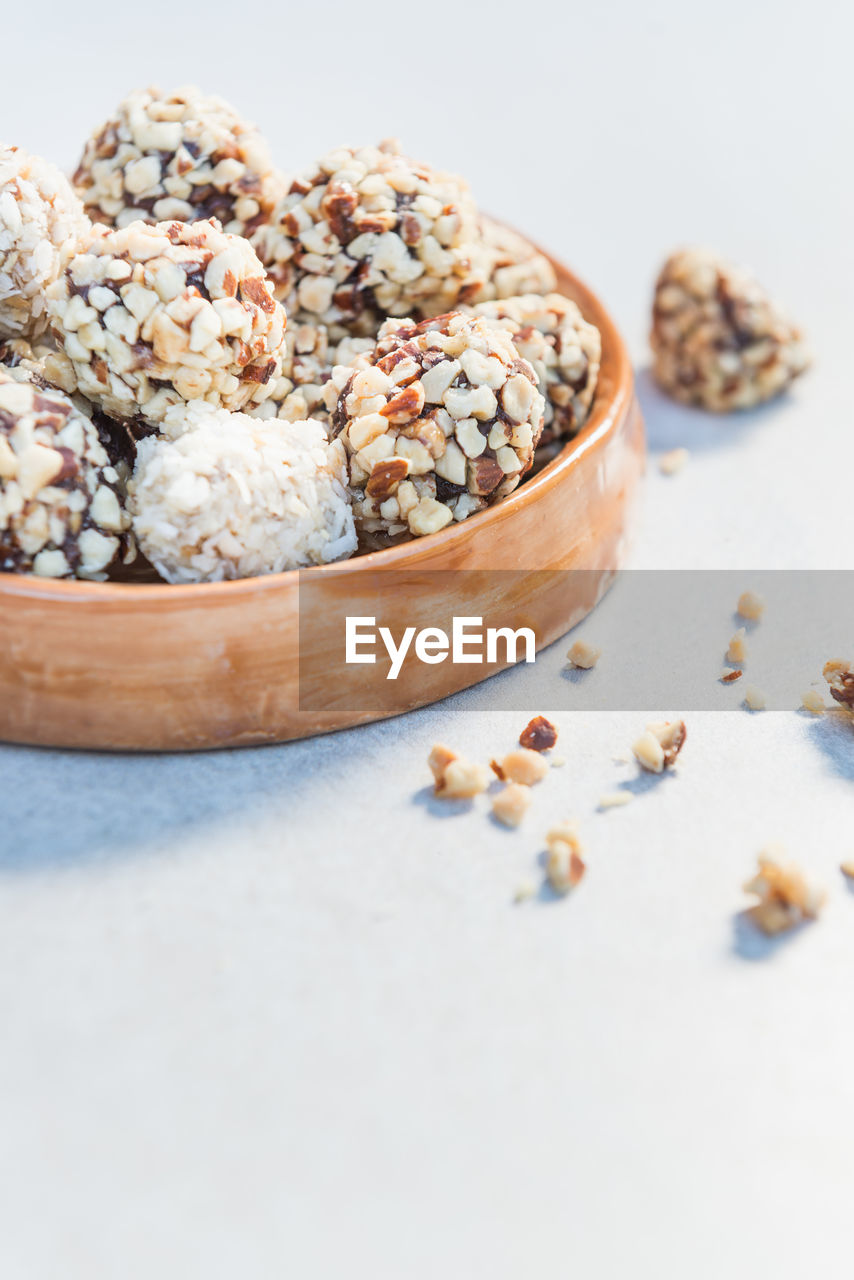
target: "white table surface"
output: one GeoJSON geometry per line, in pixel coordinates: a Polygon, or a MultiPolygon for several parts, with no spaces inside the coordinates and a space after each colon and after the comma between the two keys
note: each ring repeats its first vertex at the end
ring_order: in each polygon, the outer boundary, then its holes
{"type": "MultiPolygon", "coordinates": [[[[453,815],[428,799],[425,756],[437,736],[481,759],[512,743],[524,720],[504,707],[517,672],[441,706],[389,723],[285,747],[179,758],[126,758],[0,747],[0,1133],[0,1273],[9,1280],[253,1277],[502,1280],[531,1276],[664,1280],[851,1275],[854,902],[836,867],[853,852],[854,738],[839,724],[792,713],[694,712],[679,776],[642,791],[627,809],[597,814],[596,799],[634,771],[614,762],[646,719],[637,713],[556,713],[567,767],[550,775],[519,833],[496,829],[482,804],[453,815]],[[824,918],[792,939],[766,948],[738,923],[742,882],[767,840],[780,839],[831,892],[824,918]],[[587,879],[571,900],[511,905],[516,885],[532,874],[550,821],[577,815],[589,853],[587,879]]],[[[669,480],[650,467],[633,562],[640,567],[724,567],[750,569],[850,567],[854,521],[849,480],[853,258],[849,10],[840,2],[799,6],[727,0],[715,5],[457,6],[436,17],[417,6],[262,10],[157,3],[142,8],[33,6],[17,14],[3,86],[6,137],[72,165],[83,136],[131,86],[196,80],[264,121],[282,164],[297,166],[333,144],[400,134],[414,153],[468,173],[482,204],[554,248],[603,294],[637,359],[652,456],[678,444],[692,451],[687,469],[669,480]],[[684,241],[707,241],[754,265],[810,331],[817,366],[785,403],[725,423],[663,403],[644,373],[650,284],[663,254],[684,241]]]]}

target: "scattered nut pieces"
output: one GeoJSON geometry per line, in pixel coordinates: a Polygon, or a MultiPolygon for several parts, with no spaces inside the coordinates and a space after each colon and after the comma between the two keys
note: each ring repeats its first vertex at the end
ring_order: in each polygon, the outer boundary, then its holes
{"type": "Polygon", "coordinates": [[[826,893],[807,882],[802,872],[793,864],[783,865],[779,859],[785,854],[783,850],[773,846],[760,854],[758,859],[759,869],[757,875],[744,884],[744,892],[758,897],[759,902],[747,912],[754,924],[768,935],[775,935],[788,930],[808,919],[815,919],[825,901],[826,893]]]}
{"type": "Polygon", "coordinates": [[[689,457],[689,451],[683,447],[679,447],[671,450],[662,455],[659,460],[659,469],[660,473],[666,476],[673,476],[682,470],[687,462],[689,457]]]}
{"type": "Polygon", "coordinates": [[[549,770],[549,763],[536,751],[523,747],[510,752],[501,761],[491,760],[491,768],[498,778],[503,781],[531,786],[544,778],[549,770]]]}
{"type": "Polygon", "coordinates": [[[725,656],[726,661],[732,663],[741,664],[745,662],[747,658],[747,647],[745,639],[745,628],[741,627],[735,632],[730,641],[725,656]]]}
{"type": "Polygon", "coordinates": [[[752,591],[745,591],[739,598],[736,611],[742,617],[751,621],[758,621],[762,618],[765,608],[764,599],[752,591]]]}
{"type": "Polygon", "coordinates": [[[648,725],[645,731],[633,745],[632,750],[637,762],[648,772],[661,773],[665,768],[672,768],[687,736],[687,729],[683,720],[675,722],[655,722],[648,725]]]}
{"type": "Polygon", "coordinates": [[[802,694],[801,699],[802,707],[814,715],[818,716],[824,714],[826,707],[824,701],[816,689],[809,689],[802,694]]]}
{"type": "Polygon", "coordinates": [[[566,757],[557,755],[550,758],[551,768],[561,768],[565,766],[567,762],[566,757]]]}
{"type": "Polygon", "coordinates": [[[823,670],[823,675],[829,686],[831,695],[835,701],[849,709],[854,708],[854,669],[851,662],[836,658],[825,663],[823,670]]]}
{"type": "Polygon", "coordinates": [[[750,685],[745,688],[743,701],[749,710],[757,711],[766,709],[767,703],[767,697],[764,691],[753,685],[750,685]]]}
{"type": "Polygon", "coordinates": [[[567,653],[567,657],[572,665],[581,669],[591,669],[599,662],[602,650],[582,640],[578,640],[571,647],[567,653]]]}
{"type": "Polygon", "coordinates": [[[632,800],[633,796],[631,792],[627,790],[624,790],[602,795],[599,799],[597,807],[602,810],[626,806],[632,800]]]}
{"type": "Polygon", "coordinates": [[[854,859],[847,859],[840,864],[840,870],[849,879],[854,880],[854,859]]]}
{"type": "Polygon", "coordinates": [[[494,796],[492,803],[492,812],[496,819],[506,826],[514,828],[519,826],[530,804],[532,798],[530,788],[519,783],[510,783],[494,796]]]}
{"type": "Polygon", "coordinates": [[[558,736],[556,727],[547,719],[542,716],[537,716],[530,721],[520,735],[519,742],[521,746],[539,752],[550,750],[555,744],[558,736]]]}
{"type": "Polygon", "coordinates": [[[585,874],[586,866],[581,857],[582,849],[575,822],[564,822],[551,829],[546,835],[546,870],[547,878],[553,889],[560,894],[566,894],[578,885],[585,874]]]}
{"type": "Polygon", "coordinates": [[[727,684],[731,684],[739,679],[743,676],[743,671],[738,668],[724,671],[720,677],[720,682],[727,684]]]}
{"type": "Polygon", "coordinates": [[[526,902],[535,896],[536,891],[536,887],[533,881],[529,879],[520,883],[515,891],[513,899],[514,903],[519,904],[526,902]]]}
{"type": "Polygon", "coordinates": [[[445,798],[470,798],[485,791],[488,784],[488,773],[484,766],[469,761],[458,755],[442,744],[435,744],[428,757],[428,762],[435,780],[435,793],[445,798]]]}

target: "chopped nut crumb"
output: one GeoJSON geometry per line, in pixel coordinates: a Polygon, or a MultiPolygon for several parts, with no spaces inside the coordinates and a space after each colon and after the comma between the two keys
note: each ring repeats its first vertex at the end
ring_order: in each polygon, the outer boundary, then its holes
{"type": "Polygon", "coordinates": [[[541,780],[549,771],[549,764],[539,753],[528,748],[520,748],[508,753],[501,761],[491,760],[491,767],[498,778],[503,781],[529,786],[541,780]]]}
{"type": "Polygon", "coordinates": [[[830,692],[835,701],[850,709],[854,707],[854,669],[849,661],[836,658],[825,663],[823,670],[824,677],[830,687],[830,692]]]}
{"type": "Polygon", "coordinates": [[[736,611],[740,616],[752,621],[759,621],[763,615],[765,607],[764,599],[752,591],[745,591],[739,598],[736,611]]]}
{"type": "Polygon", "coordinates": [[[743,671],[738,668],[735,669],[725,670],[720,677],[720,682],[727,684],[731,684],[739,679],[743,676],[743,671]]]}
{"type": "Polygon", "coordinates": [[[745,688],[744,695],[744,704],[751,710],[757,711],[766,709],[767,703],[767,698],[765,692],[753,685],[749,685],[745,688]]]}
{"type": "Polygon", "coordinates": [[[847,878],[854,880],[854,859],[847,859],[840,864],[840,869],[847,878]]]}
{"type": "Polygon", "coordinates": [[[671,450],[661,456],[659,460],[659,471],[666,476],[671,476],[676,474],[683,469],[689,458],[689,451],[683,447],[679,447],[671,450]]]}
{"type": "Polygon", "coordinates": [[[548,880],[554,890],[564,895],[577,886],[585,874],[586,866],[581,857],[582,849],[575,822],[564,822],[549,831],[546,837],[547,858],[546,863],[546,872],[548,880]]]}
{"type": "Polygon", "coordinates": [[[517,904],[521,904],[533,898],[536,892],[536,886],[532,880],[526,880],[521,882],[515,891],[513,901],[517,904]]]}
{"type": "Polygon", "coordinates": [[[735,632],[730,641],[725,656],[725,660],[730,663],[741,664],[745,662],[747,658],[747,648],[745,640],[745,628],[741,627],[735,632]]]}
{"type": "Polygon", "coordinates": [[[551,749],[557,741],[557,729],[549,720],[542,716],[537,716],[530,721],[520,735],[519,742],[521,746],[540,752],[551,749]]]}
{"type": "Polygon", "coordinates": [[[624,806],[632,800],[632,794],[629,790],[617,791],[619,792],[608,793],[601,796],[598,802],[598,809],[603,810],[624,806]]]}
{"type": "Polygon", "coordinates": [[[450,763],[457,759],[457,754],[442,744],[434,744],[428,756],[428,764],[433,774],[438,790],[440,784],[443,780],[445,771],[450,763]]]}
{"type": "Polygon", "coordinates": [[[768,935],[774,935],[792,928],[806,919],[814,919],[824,903],[826,894],[821,890],[808,884],[800,869],[792,864],[783,865],[779,859],[785,852],[775,847],[764,851],[758,857],[759,873],[743,886],[745,892],[756,896],[760,901],[747,912],[755,925],[768,935]]]}
{"type": "Polygon", "coordinates": [[[814,715],[823,715],[826,709],[826,706],[820,694],[814,689],[809,689],[802,694],[801,699],[803,708],[814,715]]]}
{"type": "Polygon", "coordinates": [[[427,760],[435,780],[435,793],[445,798],[470,798],[486,790],[488,783],[488,773],[484,766],[468,761],[441,744],[435,744],[427,760]]]}
{"type": "Polygon", "coordinates": [[[598,663],[602,650],[582,640],[577,640],[568,651],[567,657],[573,666],[582,669],[590,669],[598,663]]]}
{"type": "Polygon", "coordinates": [[[515,828],[519,826],[531,802],[531,793],[529,787],[518,783],[510,783],[494,796],[492,803],[492,812],[496,819],[506,826],[515,828]]]}
{"type": "Polygon", "coordinates": [[[552,768],[560,768],[565,766],[567,762],[565,757],[560,755],[551,757],[550,761],[552,768]]]}
{"type": "Polygon", "coordinates": [[[488,783],[487,769],[482,765],[459,758],[447,766],[441,788],[437,787],[437,793],[446,798],[469,798],[486,791],[488,783]]]}
{"type": "Polygon", "coordinates": [[[658,722],[649,724],[644,732],[633,745],[632,750],[637,761],[646,771],[660,773],[666,768],[672,767],[686,739],[687,731],[684,721],[674,722],[658,722]]]}

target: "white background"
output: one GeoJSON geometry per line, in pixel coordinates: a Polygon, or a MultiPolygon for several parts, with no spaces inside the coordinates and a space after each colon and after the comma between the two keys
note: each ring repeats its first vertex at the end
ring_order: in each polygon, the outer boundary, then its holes
{"type": "MultiPolygon", "coordinates": [[[[519,833],[495,828],[481,803],[460,814],[429,799],[425,757],[437,737],[481,759],[510,746],[526,718],[500,708],[526,704],[516,673],[426,713],[304,744],[190,758],[116,758],[0,747],[0,1178],[0,1272],[9,1280],[266,1277],[322,1278],[666,1280],[851,1275],[854,901],[836,867],[854,852],[854,735],[837,721],[790,713],[694,713],[678,774],[639,791],[629,808],[598,815],[595,801],[635,771],[616,762],[646,718],[637,714],[557,713],[566,768],[549,775],[519,833]],[[781,840],[831,893],[825,917],[789,940],[765,947],[740,920],[741,884],[769,839],[781,840]],[[575,814],[588,848],[589,875],[572,899],[511,905],[516,885],[533,874],[548,824],[575,814]]],[[[133,86],[198,81],[263,123],[283,167],[299,167],[333,144],[399,134],[413,153],[468,175],[482,204],[549,246],[600,291],[631,344],[653,453],[633,563],[640,565],[750,569],[850,567],[853,516],[849,481],[854,263],[850,50],[854,27],[845,3],[622,4],[182,6],[30,6],[7,19],[2,93],[6,137],[72,167],[86,134],[133,86]],[[753,265],[811,333],[817,366],[786,402],[727,422],[678,409],[654,394],[645,371],[650,285],[662,256],[683,241],[706,241],[753,265]],[[666,481],[653,457],[678,443],[692,450],[686,472],[666,481]]],[[[558,682],[563,644],[546,658],[558,682]]]]}

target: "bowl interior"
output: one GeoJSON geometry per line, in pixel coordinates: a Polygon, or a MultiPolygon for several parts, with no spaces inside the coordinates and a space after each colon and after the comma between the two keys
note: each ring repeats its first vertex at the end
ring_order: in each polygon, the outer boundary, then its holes
{"type": "Polygon", "coordinates": [[[545,488],[560,483],[575,461],[610,425],[632,390],[632,373],[626,350],[611,318],[599,299],[582,281],[546,251],[534,246],[550,260],[557,275],[557,290],[577,303],[585,318],[597,326],[603,343],[599,380],[586,425],[541,470],[526,480],[506,499],[466,520],[430,535],[361,554],[346,561],[248,579],[211,583],[188,584],[63,581],[41,579],[31,575],[0,574],[0,594],[52,597],[70,595],[90,599],[128,593],[143,594],[152,604],[159,595],[174,601],[178,595],[227,592],[233,595],[248,590],[274,589],[297,579],[298,575],[349,572],[358,573],[362,568],[400,570],[423,563],[424,555],[441,544],[443,552],[453,556],[476,532],[479,542],[487,542],[489,525],[509,518],[522,506],[536,501],[545,488]]]}

